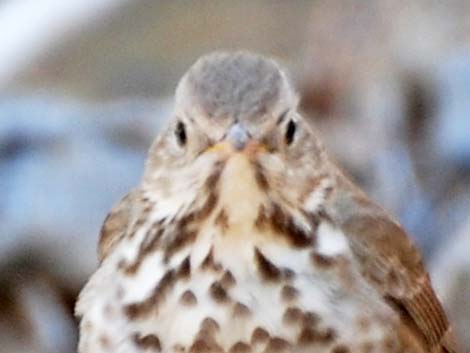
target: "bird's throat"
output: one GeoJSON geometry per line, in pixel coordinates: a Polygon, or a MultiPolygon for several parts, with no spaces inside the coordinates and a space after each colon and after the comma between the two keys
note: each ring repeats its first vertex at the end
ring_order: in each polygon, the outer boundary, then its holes
{"type": "Polygon", "coordinates": [[[236,227],[251,226],[256,218],[260,204],[262,204],[265,197],[265,194],[259,187],[255,177],[255,172],[252,161],[244,153],[236,153],[229,158],[221,176],[220,190],[220,204],[229,216],[231,226],[236,227]]]}

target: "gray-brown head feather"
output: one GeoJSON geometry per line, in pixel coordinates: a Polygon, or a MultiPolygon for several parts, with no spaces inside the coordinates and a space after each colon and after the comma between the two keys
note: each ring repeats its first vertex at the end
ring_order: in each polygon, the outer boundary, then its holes
{"type": "Polygon", "coordinates": [[[277,64],[272,60],[254,54],[243,52],[229,53],[217,52],[200,58],[189,70],[182,79],[177,89],[176,102],[178,107],[184,107],[188,110],[195,108],[208,117],[222,119],[226,117],[237,119],[250,118],[268,113],[280,101],[287,101],[291,103],[295,95],[277,64]]]}

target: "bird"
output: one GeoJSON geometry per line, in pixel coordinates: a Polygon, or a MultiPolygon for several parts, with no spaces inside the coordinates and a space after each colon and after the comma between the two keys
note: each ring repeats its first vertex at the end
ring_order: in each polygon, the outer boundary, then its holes
{"type": "Polygon", "coordinates": [[[75,313],[80,319],[79,352],[249,353],[303,352],[348,353],[402,352],[417,353],[457,353],[455,338],[443,308],[435,293],[419,251],[397,221],[362,191],[328,155],[316,131],[298,108],[299,98],[285,68],[273,59],[245,51],[209,53],[197,60],[182,77],[176,88],[173,113],[150,147],[141,182],[113,207],[102,225],[98,247],[99,265],[79,295],[75,313]]]}

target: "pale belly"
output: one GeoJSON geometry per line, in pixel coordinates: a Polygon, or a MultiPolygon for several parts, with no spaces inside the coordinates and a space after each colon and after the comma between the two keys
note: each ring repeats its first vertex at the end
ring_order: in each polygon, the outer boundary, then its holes
{"type": "Polygon", "coordinates": [[[81,352],[231,352],[327,352],[340,353],[357,352],[364,353],[401,351],[396,336],[396,318],[374,289],[368,286],[357,271],[349,250],[340,234],[330,227],[321,225],[318,234],[318,245],[314,248],[293,248],[267,237],[223,237],[201,236],[193,246],[174,257],[168,265],[163,267],[161,253],[149,256],[134,276],[117,276],[103,266],[95,275],[93,286],[101,287],[109,295],[89,299],[94,309],[83,319],[82,326],[93,325],[94,329],[82,343],[81,352]],[[86,344],[97,348],[84,349],[86,344]]]}

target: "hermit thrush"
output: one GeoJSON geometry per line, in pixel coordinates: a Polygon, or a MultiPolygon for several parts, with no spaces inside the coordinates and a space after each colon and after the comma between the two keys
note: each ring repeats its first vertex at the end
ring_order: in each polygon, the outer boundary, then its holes
{"type": "Polygon", "coordinates": [[[176,92],[174,116],[152,145],[141,183],[114,207],[104,222],[99,243],[100,265],[81,293],[76,310],[81,319],[79,351],[83,353],[100,352],[238,352],[330,352],[335,353],[412,352],[456,352],[452,332],[440,303],[434,293],[420,255],[398,223],[373,202],[330,161],[317,137],[297,109],[298,99],[283,71],[274,61],[248,53],[215,53],[199,59],[181,79],[176,92]]]}

